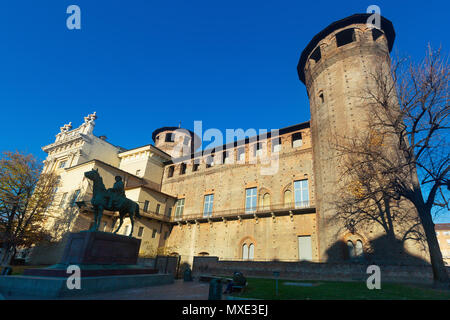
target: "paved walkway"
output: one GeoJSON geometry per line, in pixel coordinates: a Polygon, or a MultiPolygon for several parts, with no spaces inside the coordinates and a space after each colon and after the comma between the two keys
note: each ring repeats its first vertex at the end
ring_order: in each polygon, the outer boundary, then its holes
{"type": "Polygon", "coordinates": [[[194,280],[193,282],[185,282],[182,280],[175,280],[173,284],[162,285],[149,287],[122,290],[118,291],[92,294],[87,296],[66,298],[66,299],[89,300],[208,300],[209,290],[209,282],[199,282],[194,280]]]}

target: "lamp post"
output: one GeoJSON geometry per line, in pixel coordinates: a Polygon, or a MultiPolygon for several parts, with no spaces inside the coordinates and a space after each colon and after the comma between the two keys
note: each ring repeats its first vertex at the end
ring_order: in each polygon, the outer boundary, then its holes
{"type": "Polygon", "coordinates": [[[280,274],[280,272],[278,271],[273,271],[273,275],[275,276],[275,286],[276,296],[278,296],[278,278],[280,274]]]}

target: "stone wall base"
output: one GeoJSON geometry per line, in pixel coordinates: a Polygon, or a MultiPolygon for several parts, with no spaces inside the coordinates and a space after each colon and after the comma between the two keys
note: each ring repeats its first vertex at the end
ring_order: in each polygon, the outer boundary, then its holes
{"type": "Polygon", "coordinates": [[[53,299],[76,296],[83,296],[96,293],[151,286],[167,284],[171,284],[174,280],[173,275],[167,274],[148,274],[144,275],[106,276],[81,278],[81,289],[68,289],[67,284],[67,279],[62,277],[43,277],[21,276],[8,276],[0,277],[0,293],[6,299],[53,299]]]}

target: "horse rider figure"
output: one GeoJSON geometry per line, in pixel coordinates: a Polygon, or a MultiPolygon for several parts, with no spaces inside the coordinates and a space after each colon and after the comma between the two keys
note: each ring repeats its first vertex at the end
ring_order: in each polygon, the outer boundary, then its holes
{"type": "Polygon", "coordinates": [[[108,208],[119,208],[122,201],[125,197],[124,184],[121,177],[120,176],[116,176],[115,178],[116,182],[114,183],[113,188],[108,189],[109,195],[108,208]]]}

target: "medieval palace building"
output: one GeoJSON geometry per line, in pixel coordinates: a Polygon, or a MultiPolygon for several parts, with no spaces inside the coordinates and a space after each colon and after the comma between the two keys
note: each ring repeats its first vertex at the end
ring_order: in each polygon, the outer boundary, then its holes
{"type": "MultiPolygon", "coordinates": [[[[200,137],[193,132],[176,127],[164,127],[154,130],[152,135],[153,143],[129,150],[111,144],[105,137],[94,135],[96,113],[85,117],[83,125],[73,129],[71,124],[63,126],[53,143],[42,148],[48,154],[43,171],[55,171],[61,178],[46,225],[61,244],[36,247],[33,254],[34,263],[56,263],[62,253],[65,234],[88,229],[94,219],[90,202],[92,195],[92,184],[83,173],[97,168],[106,187],[112,187],[116,175],[122,176],[127,197],[139,203],[141,218],[136,221],[132,235],[141,239],[140,255],[146,258],[160,254],[181,256],[182,261],[191,262],[194,256],[217,256],[221,260],[274,260],[323,262],[362,259],[371,255],[380,259],[388,256],[400,260],[407,255],[425,261],[428,253],[414,241],[404,242],[402,250],[382,245],[384,231],[375,224],[364,229],[350,230],[332,219],[337,210],[333,204],[339,179],[339,167],[335,160],[329,137],[349,135],[360,129],[367,110],[357,96],[371,81],[367,74],[381,65],[389,65],[395,34],[392,23],[381,16],[381,29],[367,25],[368,14],[356,14],[331,24],[316,35],[302,51],[297,69],[300,81],[305,84],[310,102],[311,120],[279,129],[277,133],[247,137],[211,150],[196,149],[200,137]],[[274,162],[277,168],[270,174],[264,171],[274,162]]],[[[117,223],[117,214],[105,210],[100,231],[110,232],[117,223]]],[[[126,220],[118,233],[126,235],[130,232],[130,223],[126,220]]]]}

